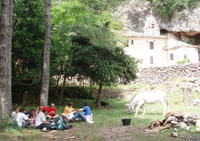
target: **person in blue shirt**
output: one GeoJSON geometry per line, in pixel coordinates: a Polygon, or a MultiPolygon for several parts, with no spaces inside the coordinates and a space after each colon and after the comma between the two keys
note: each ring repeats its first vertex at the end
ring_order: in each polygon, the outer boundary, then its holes
{"type": "Polygon", "coordinates": [[[84,102],[84,107],[83,108],[78,110],[78,112],[74,115],[72,119],[71,118],[72,121],[76,119],[76,118],[80,118],[84,121],[88,122],[89,123],[93,123],[93,116],[90,108],[88,103],[86,102],[84,102]]]}

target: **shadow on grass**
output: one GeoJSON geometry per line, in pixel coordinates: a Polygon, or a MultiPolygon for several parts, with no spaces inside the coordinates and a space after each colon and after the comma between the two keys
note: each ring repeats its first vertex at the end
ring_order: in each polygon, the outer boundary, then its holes
{"type": "Polygon", "coordinates": [[[47,139],[43,138],[42,138],[39,136],[34,136],[36,135],[32,136],[34,135],[27,136],[23,136],[11,137],[7,136],[3,135],[5,136],[0,136],[0,141],[47,141],[47,139]]]}

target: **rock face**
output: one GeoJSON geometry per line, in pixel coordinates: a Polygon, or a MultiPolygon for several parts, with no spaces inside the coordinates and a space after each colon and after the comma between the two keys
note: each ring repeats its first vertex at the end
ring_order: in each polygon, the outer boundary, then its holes
{"type": "Polygon", "coordinates": [[[160,24],[161,29],[165,29],[169,31],[178,32],[186,32],[186,33],[189,37],[190,35],[192,36],[196,34],[196,33],[200,33],[200,5],[199,7],[197,6],[196,8],[192,9],[186,9],[179,12],[174,13],[174,14],[169,22],[169,20],[163,20],[162,18],[158,18],[159,26],[160,24]]]}
{"type": "MultiPolygon", "coordinates": [[[[163,18],[157,14],[155,14],[155,16],[157,20],[161,30],[165,30],[173,33],[174,32],[178,32],[182,33],[182,32],[186,34],[186,36],[192,36],[196,35],[200,33],[200,6],[195,7],[197,8],[191,9],[185,9],[181,11],[174,13],[170,20],[165,20],[167,19],[163,18]]],[[[127,0],[124,4],[119,7],[115,13],[115,17],[123,19],[125,29],[129,30],[130,31],[142,32],[143,30],[144,25],[146,17],[146,16],[153,7],[151,3],[138,0],[127,0]]],[[[198,5],[200,5],[200,1],[199,0],[198,5]]]]}
{"type": "Polygon", "coordinates": [[[146,17],[146,16],[152,8],[151,4],[149,2],[143,3],[142,4],[137,2],[137,0],[127,0],[123,5],[119,6],[116,12],[115,13],[115,17],[122,19],[122,20],[124,23],[124,28],[128,30],[129,31],[143,32],[143,28],[145,23],[146,17]]]}

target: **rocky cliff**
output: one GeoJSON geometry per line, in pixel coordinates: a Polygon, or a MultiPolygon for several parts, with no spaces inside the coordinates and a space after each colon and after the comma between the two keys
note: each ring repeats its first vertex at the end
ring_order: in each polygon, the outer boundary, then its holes
{"type": "MultiPolygon", "coordinates": [[[[158,23],[161,30],[161,33],[165,33],[168,32],[172,33],[181,39],[190,38],[200,39],[200,5],[200,0],[197,4],[196,8],[190,8],[184,9],[181,11],[175,12],[170,19],[166,19],[155,13],[155,17],[158,23]]],[[[144,25],[144,24],[146,17],[150,10],[153,10],[153,7],[151,3],[143,0],[127,0],[127,1],[122,4],[122,5],[118,7],[117,12],[116,10],[115,15],[117,18],[121,18],[124,23],[125,30],[126,29],[130,31],[142,32],[144,25]]]]}

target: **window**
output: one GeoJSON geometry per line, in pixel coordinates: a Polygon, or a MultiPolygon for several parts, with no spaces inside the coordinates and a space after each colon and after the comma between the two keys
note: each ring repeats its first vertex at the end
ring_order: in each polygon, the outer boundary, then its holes
{"type": "Polygon", "coordinates": [[[174,60],[174,56],[171,52],[170,56],[170,60],[174,60]]]}
{"type": "Polygon", "coordinates": [[[134,40],[131,40],[131,45],[135,44],[134,43],[134,40]]]}
{"type": "Polygon", "coordinates": [[[153,64],[153,56],[150,56],[150,64],[153,64]]]}
{"type": "Polygon", "coordinates": [[[154,42],[149,42],[150,48],[150,49],[154,49],[154,42]]]}

